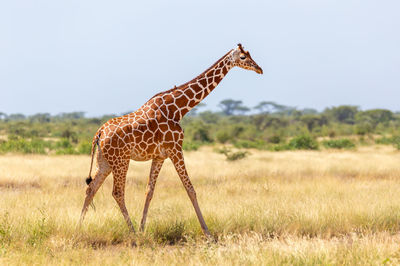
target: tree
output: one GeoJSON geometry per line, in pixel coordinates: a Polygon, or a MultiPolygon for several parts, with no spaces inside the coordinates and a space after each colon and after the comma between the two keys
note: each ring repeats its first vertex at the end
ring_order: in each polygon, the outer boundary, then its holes
{"type": "Polygon", "coordinates": [[[316,109],[310,108],[305,108],[301,110],[302,114],[306,115],[307,114],[311,114],[315,115],[319,113],[318,112],[316,109]]]}
{"type": "Polygon", "coordinates": [[[350,124],[354,124],[355,120],[355,115],[359,112],[359,108],[357,106],[343,105],[341,106],[329,108],[324,111],[327,115],[331,117],[338,122],[343,123],[350,124]]]}
{"type": "Polygon", "coordinates": [[[198,120],[193,123],[191,123],[190,128],[184,133],[189,137],[187,138],[193,141],[204,142],[211,142],[213,141],[211,137],[210,136],[210,126],[206,124],[201,121],[198,120]]]}
{"type": "Polygon", "coordinates": [[[51,115],[48,113],[40,113],[33,115],[29,117],[30,121],[33,122],[46,123],[50,122],[51,118],[51,115]]]}
{"type": "Polygon", "coordinates": [[[293,114],[299,115],[299,112],[296,107],[294,107],[282,105],[277,104],[276,108],[275,106],[276,112],[277,114],[288,115],[295,115],[293,114]]]}
{"type": "Polygon", "coordinates": [[[222,101],[221,101],[218,106],[218,107],[222,109],[222,113],[229,116],[229,115],[233,115],[236,112],[242,114],[249,111],[250,109],[247,107],[243,106],[243,102],[240,100],[227,99],[222,101]]]}
{"type": "Polygon", "coordinates": [[[237,112],[242,115],[246,114],[245,113],[250,111],[250,108],[249,108],[245,106],[237,106],[235,110],[235,112],[237,112]]]}
{"type": "Polygon", "coordinates": [[[25,115],[18,113],[16,114],[10,114],[8,117],[9,120],[22,120],[26,118],[25,115]]]}
{"type": "Polygon", "coordinates": [[[68,113],[62,113],[56,116],[62,119],[79,119],[84,118],[85,112],[72,112],[68,113]]]}
{"type": "Polygon", "coordinates": [[[199,116],[203,122],[210,124],[214,124],[218,122],[221,116],[216,113],[212,112],[208,110],[200,113],[199,116]]]}
{"type": "Polygon", "coordinates": [[[318,126],[321,126],[327,123],[326,118],[320,115],[307,114],[309,115],[305,115],[301,116],[300,121],[304,123],[307,127],[310,133],[313,129],[318,126]]]}
{"type": "Polygon", "coordinates": [[[68,128],[64,129],[61,133],[61,137],[65,139],[71,140],[72,142],[77,143],[78,141],[78,137],[77,133],[70,129],[71,128],[68,128]]]}
{"type": "Polygon", "coordinates": [[[287,126],[288,124],[288,120],[283,117],[276,116],[272,115],[263,114],[259,114],[257,115],[251,116],[251,123],[255,125],[257,129],[258,130],[263,131],[267,128],[269,127],[274,128],[283,128],[287,126]]]}
{"type": "Polygon", "coordinates": [[[368,110],[363,112],[359,112],[356,116],[356,119],[357,123],[367,123],[371,124],[374,129],[378,124],[379,123],[386,123],[390,121],[394,120],[394,116],[392,112],[388,110],[382,109],[371,109],[373,110],[368,110]]]}
{"type": "Polygon", "coordinates": [[[261,113],[267,114],[270,113],[274,113],[286,115],[291,115],[298,110],[294,107],[287,106],[275,103],[276,102],[270,101],[262,101],[257,105],[253,108],[259,111],[261,113]]]}
{"type": "Polygon", "coordinates": [[[275,102],[269,101],[263,101],[254,107],[252,107],[260,112],[258,113],[262,113],[266,114],[270,113],[274,110],[277,105],[275,102]]]}
{"type": "Polygon", "coordinates": [[[226,100],[221,101],[218,106],[218,107],[222,109],[222,113],[226,115],[233,115],[234,112],[236,108],[242,104],[242,101],[238,101],[230,99],[226,99],[226,100]]]}
{"type": "Polygon", "coordinates": [[[0,112],[0,119],[4,120],[8,118],[6,117],[8,117],[6,113],[0,112]]]}

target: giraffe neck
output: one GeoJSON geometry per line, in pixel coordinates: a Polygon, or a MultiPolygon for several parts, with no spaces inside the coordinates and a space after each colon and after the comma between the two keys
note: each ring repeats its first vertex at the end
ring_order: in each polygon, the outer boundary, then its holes
{"type": "Polygon", "coordinates": [[[221,81],[233,66],[232,53],[232,49],[209,68],[192,80],[186,83],[165,92],[157,94],[152,98],[161,97],[166,108],[168,118],[177,121],[181,120],[185,114],[186,114],[194,107],[202,101],[221,81]]]}

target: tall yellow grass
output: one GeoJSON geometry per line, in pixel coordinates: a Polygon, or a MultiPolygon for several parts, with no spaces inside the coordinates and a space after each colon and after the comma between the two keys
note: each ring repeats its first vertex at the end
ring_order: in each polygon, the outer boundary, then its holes
{"type": "MultiPolygon", "coordinates": [[[[166,161],[160,174],[149,213],[145,234],[129,234],[121,214],[111,195],[112,175],[107,180],[94,199],[96,211],[90,209],[81,229],[76,228],[84,198],[85,186],[84,180],[87,175],[90,159],[86,156],[36,156],[9,155],[0,157],[0,264],[150,264],[296,264],[398,264],[400,259],[400,183],[400,153],[381,145],[352,151],[274,152],[251,151],[249,158],[233,162],[226,161],[223,155],[215,153],[209,148],[185,154],[188,171],[197,192],[199,203],[207,223],[216,241],[211,243],[204,238],[189,199],[171,163],[166,161]]],[[[126,193],[126,204],[133,220],[140,221],[150,163],[132,162],[128,173],[126,193]]]]}

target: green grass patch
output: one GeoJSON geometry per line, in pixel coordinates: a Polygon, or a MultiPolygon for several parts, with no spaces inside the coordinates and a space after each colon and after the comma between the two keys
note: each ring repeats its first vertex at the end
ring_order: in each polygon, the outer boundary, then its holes
{"type": "Polygon", "coordinates": [[[322,141],[322,144],[325,148],[330,149],[352,149],[356,147],[355,143],[353,142],[349,139],[344,138],[342,139],[338,139],[326,140],[322,141]]]}

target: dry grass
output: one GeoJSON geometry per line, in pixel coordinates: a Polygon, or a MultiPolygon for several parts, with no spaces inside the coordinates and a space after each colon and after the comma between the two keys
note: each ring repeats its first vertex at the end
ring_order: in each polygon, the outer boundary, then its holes
{"type": "MultiPolygon", "coordinates": [[[[0,157],[0,264],[161,264],[298,264],[398,264],[400,260],[400,153],[381,145],[352,151],[282,152],[263,152],[251,151],[252,155],[242,161],[226,162],[223,155],[215,153],[210,149],[186,153],[186,160],[189,173],[198,195],[200,206],[210,229],[217,242],[207,242],[203,237],[192,206],[170,162],[166,163],[161,171],[152,203],[150,207],[146,233],[130,235],[117,206],[111,195],[112,179],[111,175],[95,197],[96,211],[90,210],[81,230],[75,228],[83,202],[85,187],[84,180],[87,174],[90,158],[86,156],[33,156],[9,155],[0,157]]],[[[140,221],[144,200],[145,187],[150,166],[149,162],[144,163],[132,162],[128,176],[126,195],[127,207],[136,223],[140,221]]]]}

